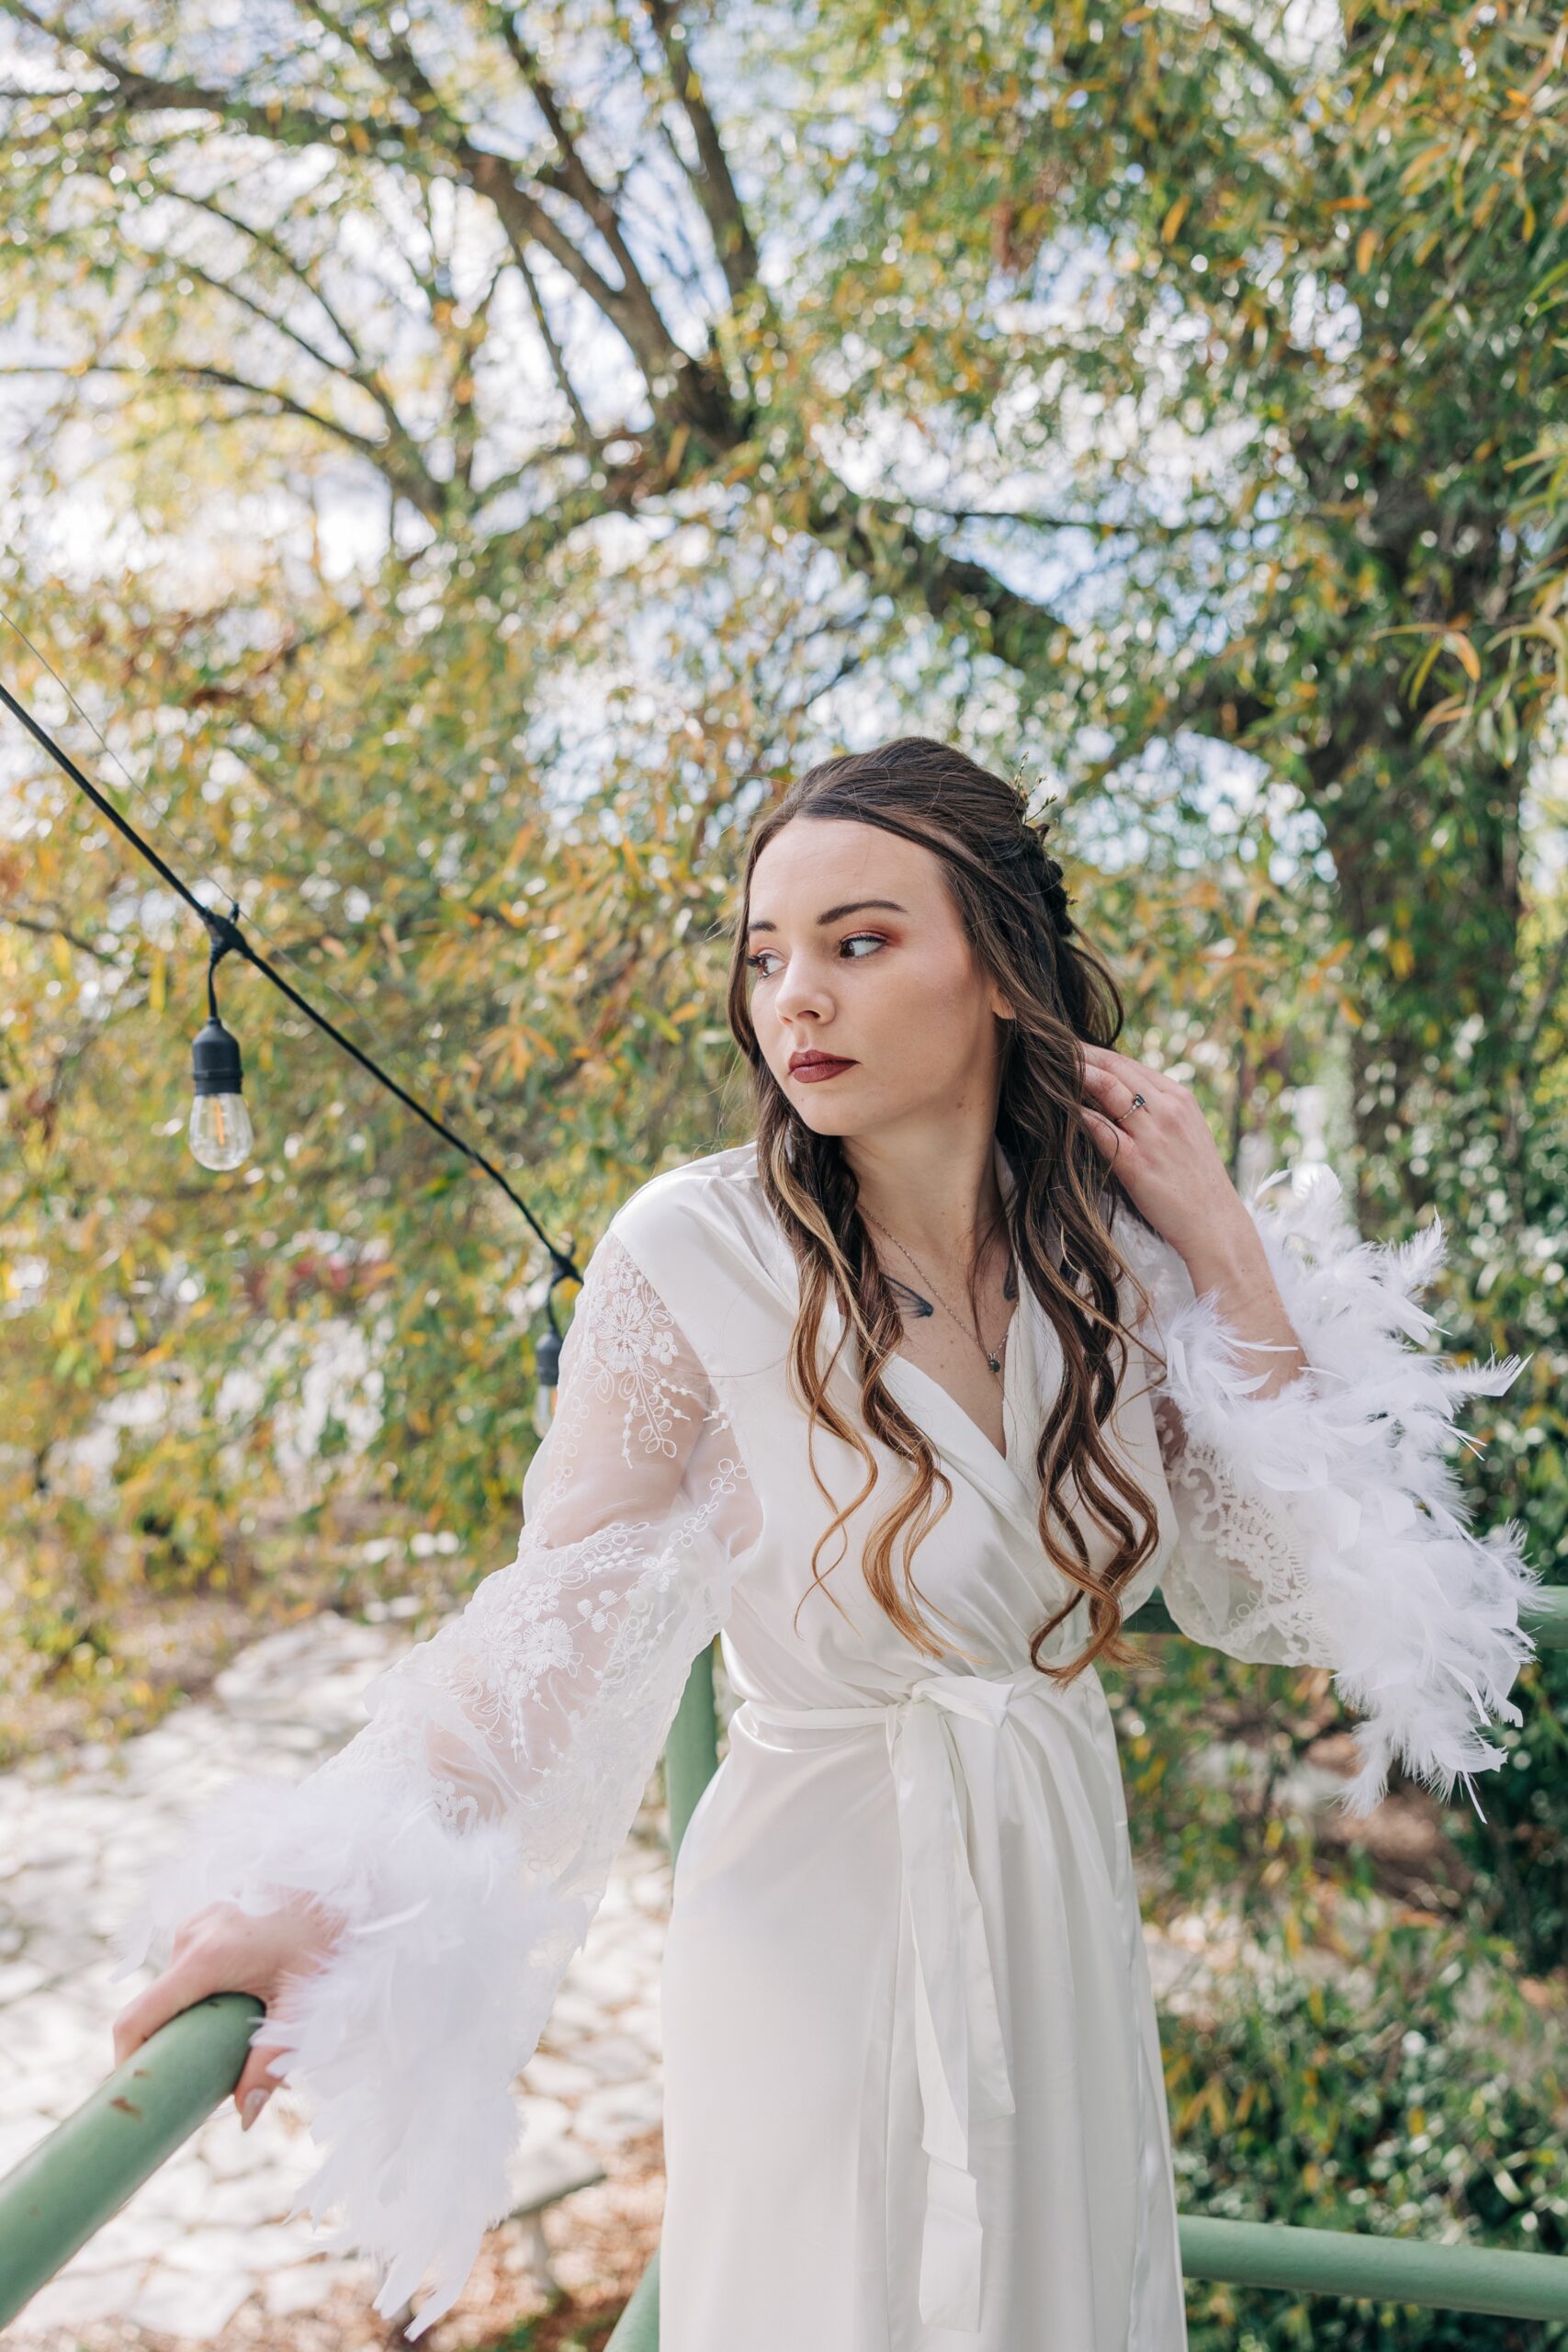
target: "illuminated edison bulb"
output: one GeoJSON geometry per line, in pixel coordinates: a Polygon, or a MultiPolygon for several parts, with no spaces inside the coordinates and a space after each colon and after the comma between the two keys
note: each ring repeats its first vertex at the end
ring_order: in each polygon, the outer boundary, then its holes
{"type": "Polygon", "coordinates": [[[249,1158],[254,1145],[254,1130],[243,1092],[242,1063],[238,1042],[215,1014],[209,1018],[193,1042],[193,1078],[195,1093],[186,1134],[195,1159],[209,1170],[220,1172],[238,1167],[249,1158]]]}

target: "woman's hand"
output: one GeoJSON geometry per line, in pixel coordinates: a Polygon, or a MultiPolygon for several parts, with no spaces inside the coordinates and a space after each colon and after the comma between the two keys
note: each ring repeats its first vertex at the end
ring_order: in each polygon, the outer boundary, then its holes
{"type": "Polygon", "coordinates": [[[1194,1270],[1241,1240],[1244,1247],[1257,1239],[1248,1215],[1234,1186],[1197,1099],[1179,1081],[1109,1048],[1083,1043],[1086,1096],[1085,1115],[1091,1136],[1139,1210],[1194,1270]]]}
{"type": "MultiPolygon", "coordinates": [[[[244,1992],[259,1997],[269,2011],[288,1979],[312,1973],[331,1952],[344,1924],[342,1916],[326,1911],[316,1897],[300,1894],[265,1916],[253,1917],[230,1903],[214,1904],[197,1913],[175,1932],[172,1961],[163,1973],[113,2020],[115,2064],[120,2066],[172,2018],[216,1992],[244,1992]]],[[[269,2070],[268,2058],[281,2053],[264,2037],[254,2042],[232,2095],[244,2129],[248,2130],[279,2079],[269,2070]]]]}
{"type": "Polygon", "coordinates": [[[1257,1226],[1236,1192],[1195,1097],[1181,1083],[1109,1048],[1084,1043],[1087,1125],[1138,1209],[1186,1262],[1197,1295],[1213,1295],[1222,1318],[1258,1375],[1255,1396],[1275,1396],[1310,1367],[1285,1308],[1257,1226]]]}

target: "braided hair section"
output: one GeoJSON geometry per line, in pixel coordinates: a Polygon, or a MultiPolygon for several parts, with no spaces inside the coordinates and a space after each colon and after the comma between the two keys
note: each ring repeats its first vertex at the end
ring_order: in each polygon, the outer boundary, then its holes
{"type": "Polygon", "coordinates": [[[1070,910],[1072,901],[1066,888],[1062,865],[1046,850],[1049,819],[1036,823],[1022,819],[1018,834],[1001,846],[1000,854],[1008,860],[1021,860],[1037,888],[1053,928],[1063,936],[1070,935],[1076,928],[1070,910]]]}

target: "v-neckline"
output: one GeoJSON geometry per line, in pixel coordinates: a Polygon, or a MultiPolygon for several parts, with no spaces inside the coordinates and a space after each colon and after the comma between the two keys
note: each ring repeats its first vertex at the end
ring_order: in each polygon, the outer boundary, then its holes
{"type": "MultiPolygon", "coordinates": [[[[962,1467],[998,1508],[1030,1535],[1038,1534],[1038,1498],[1011,1452],[999,1450],[954,1395],[901,1351],[894,1351],[881,1368],[884,1383],[919,1425],[943,1459],[962,1467]]],[[[1032,1422],[1038,1375],[1035,1364],[1022,1365],[1022,1347],[1032,1347],[1038,1317],[1023,1321],[1029,1311],[1022,1290],[1009,1329],[1009,1347],[1004,1371],[1004,1430],[1017,1445],[1026,1412],[1032,1422]]]]}
{"type": "MultiPolygon", "coordinates": [[[[1038,1486],[994,1442],[949,1390],[898,1349],[884,1361],[882,1378],[942,1455],[966,1471],[975,1483],[1027,1539],[1038,1540],[1038,1486]]],[[[1028,1283],[1022,1282],[1008,1332],[1008,1349],[1003,1378],[1004,1403],[1012,1403],[1014,1432],[1035,1426],[1043,1396],[1053,1334],[1028,1283]]],[[[859,1406],[859,1381],[840,1352],[846,1320],[835,1296],[824,1302],[821,1335],[832,1369],[828,1377],[849,1412],[859,1406]]],[[[791,1248],[774,1219],[767,1219],[767,1228],[775,1254],[781,1289],[797,1315],[800,1299],[798,1272],[791,1248]]],[[[997,1172],[1005,1194],[1012,1190],[1013,1174],[998,1144],[994,1144],[997,1172]]]]}
{"type": "MultiPolygon", "coordinates": [[[[926,1385],[935,1390],[974,1430],[977,1440],[1006,1467],[1012,1468],[1011,1450],[1007,1444],[998,1449],[987,1431],[951,1390],[902,1349],[894,1351],[887,1362],[908,1369],[926,1385]]],[[[1004,1337],[1005,1356],[1001,1370],[1004,1440],[1008,1437],[1012,1402],[1012,1367],[1017,1351],[1014,1342],[1020,1332],[1022,1302],[1021,1295],[1016,1303],[1004,1337]]]]}

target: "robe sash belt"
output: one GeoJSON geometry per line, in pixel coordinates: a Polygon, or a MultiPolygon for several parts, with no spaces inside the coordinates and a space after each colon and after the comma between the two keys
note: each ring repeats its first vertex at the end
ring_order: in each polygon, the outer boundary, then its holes
{"type": "Polygon", "coordinates": [[[963,1673],[933,1672],[892,1699],[840,1707],[793,1707],[753,1699],[743,1702],[750,1716],[761,1725],[866,1732],[884,1724],[895,1787],[907,1911],[913,1941],[916,2057],[928,2175],[918,2307],[922,2322],[976,2334],[979,2327],[983,2235],[970,2143],[972,2124],[1016,2111],[983,1908],[976,1884],[965,1830],[965,1790],[977,1817],[996,1821],[998,1739],[1010,1707],[1021,1699],[1056,1701],[1072,1696],[1032,1668],[1000,1679],[963,1673]],[[949,1717],[966,1717],[989,1730],[980,1787],[949,1717]]]}

